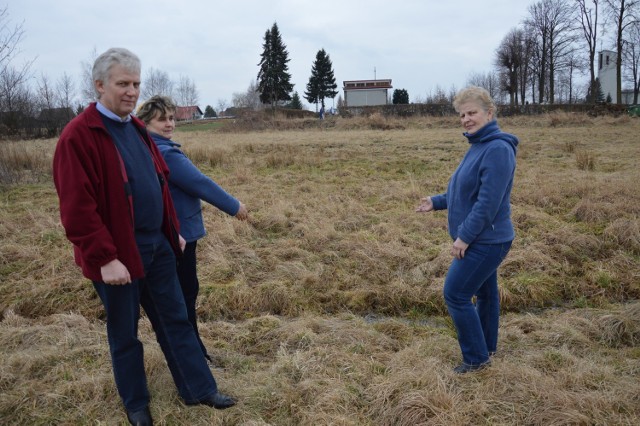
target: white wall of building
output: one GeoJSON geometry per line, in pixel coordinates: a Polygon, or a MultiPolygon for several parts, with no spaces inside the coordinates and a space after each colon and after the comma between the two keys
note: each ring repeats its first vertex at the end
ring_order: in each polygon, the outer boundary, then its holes
{"type": "Polygon", "coordinates": [[[616,59],[617,55],[616,52],[608,50],[602,50],[598,56],[598,76],[603,94],[604,94],[605,101],[609,95],[612,102],[616,103],[617,99],[616,98],[616,59]]]}
{"type": "Polygon", "coordinates": [[[385,105],[388,103],[387,96],[387,89],[362,89],[358,90],[345,90],[345,104],[350,107],[355,106],[385,105]]]}

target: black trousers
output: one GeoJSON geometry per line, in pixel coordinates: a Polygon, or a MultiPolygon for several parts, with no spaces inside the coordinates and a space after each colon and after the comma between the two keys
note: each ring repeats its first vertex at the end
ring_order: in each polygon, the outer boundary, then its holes
{"type": "Polygon", "coordinates": [[[188,318],[194,330],[201,349],[205,357],[210,361],[212,361],[201,339],[198,331],[196,309],[196,301],[199,290],[199,283],[197,275],[197,264],[196,255],[197,241],[187,243],[182,257],[177,262],[177,271],[181,289],[185,300],[188,318]]]}

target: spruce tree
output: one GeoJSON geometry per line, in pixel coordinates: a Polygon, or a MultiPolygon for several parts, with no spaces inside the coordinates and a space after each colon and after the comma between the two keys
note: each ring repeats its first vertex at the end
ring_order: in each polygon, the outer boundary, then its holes
{"type": "Polygon", "coordinates": [[[588,89],[586,99],[586,103],[596,103],[600,104],[605,102],[605,97],[603,92],[599,78],[596,78],[592,85],[588,89]]]}
{"type": "Polygon", "coordinates": [[[307,84],[304,95],[306,100],[310,103],[316,103],[316,107],[319,101],[324,109],[324,98],[334,98],[338,92],[331,61],[329,56],[323,48],[317,54],[314,64],[312,66],[311,75],[307,84]]]}
{"type": "Polygon", "coordinates": [[[276,22],[264,35],[263,51],[259,65],[260,69],[257,76],[258,82],[258,91],[260,94],[260,101],[264,104],[271,104],[273,109],[279,101],[287,101],[292,99],[290,93],[293,89],[293,85],[290,81],[292,76],[288,73],[288,53],[282,39],[276,22]]]}
{"type": "Polygon", "coordinates": [[[204,115],[205,118],[213,118],[217,117],[217,115],[214,109],[209,105],[208,104],[205,108],[204,115]]]}
{"type": "Polygon", "coordinates": [[[291,100],[287,106],[287,108],[292,109],[302,110],[303,108],[303,104],[302,106],[301,100],[297,91],[295,91],[292,96],[291,100]]]}

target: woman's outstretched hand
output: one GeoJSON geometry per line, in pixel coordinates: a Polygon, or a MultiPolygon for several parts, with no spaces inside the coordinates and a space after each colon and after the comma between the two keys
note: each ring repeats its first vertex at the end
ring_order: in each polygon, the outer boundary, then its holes
{"type": "Polygon", "coordinates": [[[433,211],[433,203],[431,199],[431,197],[421,198],[421,204],[417,207],[415,211],[418,212],[428,212],[433,211]]]}

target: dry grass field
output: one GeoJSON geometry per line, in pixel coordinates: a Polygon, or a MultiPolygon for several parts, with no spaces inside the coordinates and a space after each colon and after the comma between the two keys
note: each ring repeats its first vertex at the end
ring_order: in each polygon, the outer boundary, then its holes
{"type": "MultiPolygon", "coordinates": [[[[440,293],[449,261],[445,212],[423,215],[413,213],[421,196],[441,192],[467,147],[455,117],[390,120],[381,117],[317,120],[277,120],[270,123],[232,123],[214,131],[178,131],[175,138],[199,167],[250,208],[251,222],[241,223],[210,206],[203,208],[209,235],[199,242],[201,335],[219,366],[214,372],[221,390],[238,398],[239,404],[226,412],[182,405],[147,319],[141,321],[153,416],[159,425],[640,425],[640,119],[559,114],[553,116],[501,118],[501,127],[521,140],[512,202],[517,239],[500,272],[502,307],[499,350],[491,367],[476,374],[457,376],[451,370],[461,360],[454,331],[440,293]]],[[[71,248],[60,225],[50,166],[55,140],[0,142],[0,425],[121,425],[127,422],[113,382],[100,303],[91,285],[73,264],[71,248]]]]}

